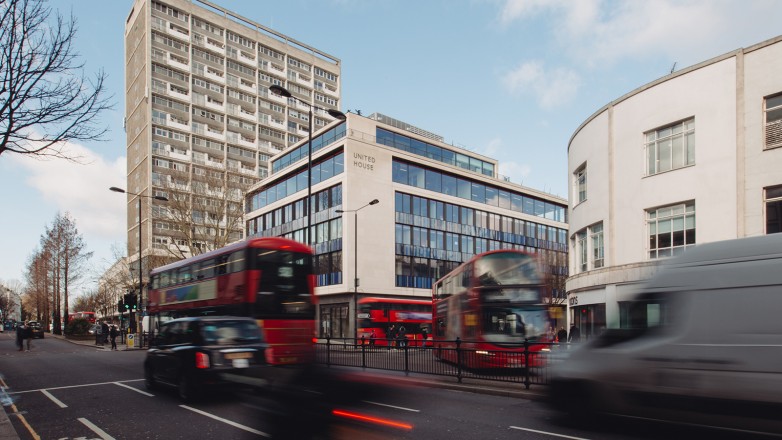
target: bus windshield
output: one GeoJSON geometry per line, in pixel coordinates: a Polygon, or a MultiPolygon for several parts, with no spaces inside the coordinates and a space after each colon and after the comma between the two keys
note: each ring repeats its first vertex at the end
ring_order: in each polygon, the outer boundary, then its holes
{"type": "Polygon", "coordinates": [[[485,305],[482,310],[483,336],[487,342],[500,343],[519,343],[526,339],[530,341],[536,341],[546,336],[549,324],[547,310],[541,306],[525,306],[513,305],[509,306],[499,305],[485,305]]]}
{"type": "Polygon", "coordinates": [[[297,317],[309,319],[314,319],[315,313],[315,308],[312,302],[309,285],[309,277],[311,270],[311,256],[306,254],[266,249],[257,249],[251,260],[252,269],[260,270],[261,274],[257,291],[255,316],[275,317],[273,316],[297,317]]]}
{"type": "Polygon", "coordinates": [[[531,256],[515,253],[497,253],[495,254],[488,254],[475,262],[473,275],[479,285],[487,286],[504,285],[532,285],[541,283],[536,265],[534,260],[531,256]]]}

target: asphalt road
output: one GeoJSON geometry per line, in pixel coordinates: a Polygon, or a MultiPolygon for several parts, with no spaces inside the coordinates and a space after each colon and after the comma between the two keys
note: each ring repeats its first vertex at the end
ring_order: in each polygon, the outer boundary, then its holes
{"type": "Polygon", "coordinates": [[[371,440],[378,439],[476,440],[497,439],[613,439],[733,438],[726,434],[633,421],[610,420],[587,427],[570,425],[539,400],[538,395],[507,388],[509,384],[455,384],[452,378],[411,377],[392,372],[328,369],[328,373],[350,382],[334,382],[335,376],[324,376],[323,383],[337,384],[331,399],[324,399],[315,393],[294,399],[266,392],[217,393],[196,404],[182,405],[173,389],[150,392],[144,388],[141,366],[146,352],[142,350],[110,351],[90,344],[82,345],[51,337],[35,340],[31,352],[16,352],[12,333],[0,334],[0,372],[3,376],[2,384],[13,403],[5,406],[10,422],[4,425],[0,420],[0,438],[45,439],[121,439],[302,438],[299,431],[308,427],[333,438],[371,440]],[[317,423],[324,414],[330,415],[323,424],[317,423]],[[336,409],[345,416],[331,416],[336,409]],[[348,415],[364,417],[359,422],[348,415]]]}

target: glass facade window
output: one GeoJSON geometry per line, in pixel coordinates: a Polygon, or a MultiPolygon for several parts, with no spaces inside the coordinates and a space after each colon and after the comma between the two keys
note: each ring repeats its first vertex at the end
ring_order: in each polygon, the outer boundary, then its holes
{"type": "Polygon", "coordinates": [[[520,193],[516,193],[479,182],[474,182],[470,180],[422,167],[418,165],[399,160],[394,160],[392,166],[392,178],[395,183],[399,183],[429,190],[492,206],[506,207],[511,210],[560,222],[566,222],[566,206],[534,198],[520,193]]]}
{"type": "Polygon", "coordinates": [[[592,251],[592,267],[595,269],[600,268],[604,266],[604,249],[603,226],[601,222],[590,227],[590,232],[592,251]]]}
{"type": "MultiPolygon", "coordinates": [[[[276,174],[291,165],[309,156],[308,145],[305,141],[305,143],[285,154],[279,157],[272,162],[272,174],[276,174]]],[[[342,123],[313,138],[312,143],[312,154],[329,145],[345,137],[346,133],[346,123],[342,123]]]]}
{"type": "Polygon", "coordinates": [[[378,127],[376,129],[376,142],[380,144],[425,157],[485,175],[494,177],[494,165],[488,162],[443,148],[397,133],[378,127]]]}
{"type": "Polygon", "coordinates": [[[645,144],[647,167],[647,176],[695,164],[695,133],[694,118],[675,124],[645,133],[646,140],[645,144]]]}
{"type": "Polygon", "coordinates": [[[431,288],[432,283],[476,254],[497,249],[519,249],[544,255],[548,272],[563,282],[567,274],[567,233],[565,229],[547,226],[472,208],[403,193],[395,192],[396,223],[395,230],[395,251],[397,259],[396,286],[402,287],[431,288]],[[531,237],[541,237],[540,241],[531,237]]]}
{"type": "MultiPolygon", "coordinates": [[[[247,196],[245,212],[248,213],[275,202],[307,188],[308,178],[308,172],[306,168],[295,175],[261,188],[247,196]]],[[[333,156],[324,159],[313,165],[311,170],[312,178],[312,184],[314,185],[344,172],[344,153],[341,152],[333,156]]]]}
{"type": "Polygon", "coordinates": [[[649,258],[653,259],[678,255],[688,246],[693,246],[696,242],[695,202],[689,202],[656,208],[647,211],[647,225],[649,241],[649,258]]]}

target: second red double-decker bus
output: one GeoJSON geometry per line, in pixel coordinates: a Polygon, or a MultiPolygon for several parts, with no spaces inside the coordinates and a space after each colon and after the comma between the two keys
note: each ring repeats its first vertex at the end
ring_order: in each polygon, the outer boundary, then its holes
{"type": "Polygon", "coordinates": [[[432,309],[432,300],[400,299],[376,297],[361,298],[358,302],[358,338],[364,337],[364,344],[372,343],[371,336],[374,331],[374,345],[388,345],[394,338],[387,333],[392,325],[397,332],[403,326],[407,345],[417,346],[422,344],[422,330],[426,328],[427,333],[431,335],[432,309]]]}
{"type": "Polygon", "coordinates": [[[246,240],[152,270],[148,307],[154,328],[154,321],[185,316],[218,315],[246,316],[255,318],[264,331],[265,338],[269,345],[266,354],[267,361],[273,365],[311,363],[314,359],[314,333],[315,325],[314,286],[315,279],[312,270],[312,251],[307,245],[284,238],[267,237],[246,240]]]}
{"type": "Polygon", "coordinates": [[[444,349],[438,351],[440,357],[447,361],[458,362],[470,368],[525,368],[525,340],[530,352],[539,352],[548,348],[550,322],[548,308],[543,302],[543,295],[546,288],[545,277],[540,270],[535,256],[524,252],[513,250],[496,250],[476,255],[436,282],[433,287],[433,320],[435,345],[444,349]],[[461,354],[455,350],[458,337],[461,354]]]}

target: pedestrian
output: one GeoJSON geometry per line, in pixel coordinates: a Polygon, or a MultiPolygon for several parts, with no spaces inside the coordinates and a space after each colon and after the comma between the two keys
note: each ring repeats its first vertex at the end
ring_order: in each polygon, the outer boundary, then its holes
{"type": "Polygon", "coordinates": [[[112,325],[109,331],[109,334],[111,342],[111,350],[117,350],[116,339],[118,335],[118,331],[116,325],[112,325]]]}
{"type": "Polygon", "coordinates": [[[101,323],[101,328],[102,334],[101,345],[103,345],[108,342],[109,338],[109,332],[110,330],[108,325],[105,321],[101,323]]]}
{"type": "Polygon", "coordinates": [[[387,334],[387,344],[389,351],[395,342],[396,334],[396,330],[394,324],[393,324],[389,326],[387,334]]]}
{"type": "Polygon", "coordinates": [[[568,333],[564,328],[562,325],[557,333],[557,339],[559,343],[563,343],[567,342],[567,339],[568,333]]]}
{"type": "Polygon", "coordinates": [[[400,325],[397,335],[397,347],[400,348],[404,348],[407,344],[406,328],[402,325],[400,325]]]}
{"type": "Polygon", "coordinates": [[[374,346],[375,344],[376,333],[374,329],[373,329],[370,334],[369,337],[369,344],[370,346],[374,346]]]}
{"type": "Polygon", "coordinates": [[[100,322],[94,326],[95,338],[95,345],[100,345],[102,340],[102,326],[100,322]]]}
{"type": "Polygon", "coordinates": [[[28,351],[30,351],[32,347],[33,330],[28,320],[25,325],[24,335],[26,340],[27,350],[28,351]]]}
{"type": "Polygon", "coordinates": [[[16,342],[18,349],[18,351],[23,351],[24,347],[25,329],[24,323],[16,323],[16,342]]]}
{"type": "Polygon", "coordinates": [[[568,342],[575,343],[579,342],[580,340],[580,331],[578,327],[573,324],[572,324],[568,338],[568,342]]]}
{"type": "Polygon", "coordinates": [[[428,336],[428,331],[426,327],[422,327],[421,331],[422,341],[422,347],[426,347],[428,336]]]}

